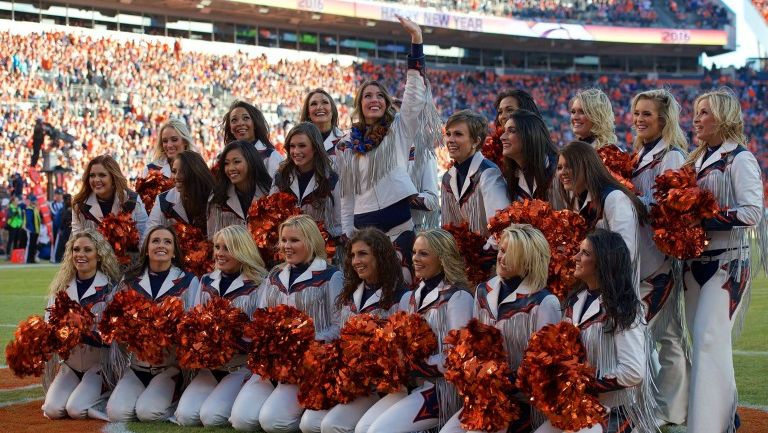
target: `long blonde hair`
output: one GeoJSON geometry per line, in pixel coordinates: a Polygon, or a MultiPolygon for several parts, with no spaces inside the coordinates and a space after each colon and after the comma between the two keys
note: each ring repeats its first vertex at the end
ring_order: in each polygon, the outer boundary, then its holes
{"type": "Polygon", "coordinates": [[[442,229],[431,229],[419,233],[417,237],[421,237],[425,239],[429,247],[439,259],[443,269],[445,281],[453,285],[469,289],[474,289],[470,285],[467,278],[465,265],[454,238],[450,233],[442,229]]]}
{"type": "MultiPolygon", "coordinates": [[[[744,134],[744,122],[740,103],[737,97],[731,89],[727,87],[722,87],[702,94],[697,97],[694,102],[694,110],[696,111],[699,103],[706,98],[709,102],[712,114],[718,123],[716,135],[724,141],[734,142],[741,145],[746,145],[747,140],[744,134]]],[[[707,149],[708,143],[702,142],[697,144],[697,148],[691,153],[686,161],[686,165],[693,164],[707,149]]]]}
{"type": "Polygon", "coordinates": [[[223,241],[232,257],[242,265],[241,274],[247,279],[253,282],[257,285],[261,283],[267,274],[265,264],[253,239],[245,226],[239,225],[231,225],[220,230],[215,233],[213,239],[215,243],[219,238],[223,241]]]}
{"type": "MultiPolygon", "coordinates": [[[[279,230],[280,236],[285,227],[295,227],[300,231],[304,239],[303,240],[311,258],[319,258],[325,260],[327,259],[327,253],[325,249],[325,242],[319,229],[316,221],[309,215],[301,214],[289,218],[279,226],[279,230]]],[[[283,246],[281,242],[279,246],[281,254],[283,251],[283,246]]]]}
{"type": "Polygon", "coordinates": [[[537,291],[546,286],[548,276],[551,254],[548,242],[541,231],[529,224],[513,224],[503,230],[501,235],[500,246],[504,246],[506,250],[504,257],[504,265],[519,277],[528,278],[532,286],[537,291]]]}
{"type": "Polygon", "coordinates": [[[167,160],[162,143],[162,135],[165,129],[169,128],[173,128],[180,136],[185,145],[184,150],[191,150],[197,152],[194,143],[193,137],[186,123],[182,120],[173,117],[161,126],[158,131],[156,143],[152,150],[151,157],[151,161],[163,161],[167,160]]]}
{"type": "MultiPolygon", "coordinates": [[[[574,101],[579,100],[586,116],[593,124],[590,131],[595,137],[594,147],[597,149],[612,144],[616,144],[618,140],[615,134],[615,119],[610,100],[606,94],[599,89],[594,88],[579,90],[571,100],[571,107],[574,101]]],[[[581,137],[582,139],[587,137],[581,137]]]]}
{"type": "Polygon", "coordinates": [[[52,296],[58,292],[67,289],[72,280],[76,277],[77,272],[73,264],[73,247],[76,240],[85,237],[91,240],[95,247],[98,262],[97,265],[97,271],[101,272],[109,279],[111,284],[115,284],[121,279],[122,275],[118,261],[111,246],[98,231],[91,229],[87,229],[72,234],[65,247],[65,251],[59,271],[49,285],[49,294],[52,296]]]}
{"type": "MultiPolygon", "coordinates": [[[[665,152],[675,148],[681,150],[686,156],[688,144],[685,134],[679,124],[680,112],[680,106],[672,94],[666,89],[655,89],[639,93],[632,99],[631,108],[634,112],[637,103],[641,100],[649,100],[653,102],[658,112],[658,116],[663,125],[661,136],[665,144],[665,152]]],[[[641,149],[643,145],[642,139],[636,135],[634,142],[635,151],[641,149]]]]}

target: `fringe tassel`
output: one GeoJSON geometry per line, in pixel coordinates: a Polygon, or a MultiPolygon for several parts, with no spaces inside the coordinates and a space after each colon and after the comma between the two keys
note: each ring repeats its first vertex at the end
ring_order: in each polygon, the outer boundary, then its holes
{"type": "Polygon", "coordinates": [[[684,285],[684,261],[669,257],[674,285],[673,289],[675,293],[674,301],[671,299],[667,302],[674,302],[674,306],[676,318],[679,322],[682,332],[682,339],[681,343],[685,358],[689,363],[692,358],[692,337],[689,330],[686,315],[684,285]]]}
{"type": "Polygon", "coordinates": [[[60,368],[62,361],[58,354],[54,353],[50,360],[45,363],[45,367],[43,372],[42,381],[42,385],[45,392],[46,392],[56,376],[60,368]]]}
{"type": "Polygon", "coordinates": [[[454,385],[445,380],[443,377],[435,379],[435,387],[439,404],[439,428],[442,428],[453,415],[461,409],[462,405],[462,401],[457,392],[454,385]]]}
{"type": "MultiPolygon", "coordinates": [[[[235,212],[223,212],[220,204],[209,203],[208,208],[207,232],[209,241],[213,239],[213,235],[220,229],[233,225],[246,225],[246,220],[239,218],[235,212]]],[[[247,214],[247,209],[245,211],[247,214]]]]}
{"type": "Polygon", "coordinates": [[[259,296],[261,292],[261,289],[257,289],[246,296],[240,296],[232,300],[232,305],[241,310],[250,318],[258,306],[259,296]]]}
{"type": "Polygon", "coordinates": [[[267,307],[274,307],[281,304],[292,305],[309,315],[313,320],[316,334],[322,333],[332,325],[331,320],[333,316],[332,310],[333,306],[329,301],[327,296],[328,282],[318,286],[307,287],[300,291],[289,294],[282,292],[274,285],[268,283],[266,295],[267,307]]]}
{"type": "Polygon", "coordinates": [[[131,365],[131,361],[132,355],[130,354],[116,342],[113,342],[105,352],[102,362],[102,370],[104,383],[106,384],[109,389],[114,389],[117,383],[122,377],[127,368],[131,365]]]}
{"type": "Polygon", "coordinates": [[[472,193],[466,202],[461,206],[457,199],[453,194],[449,192],[442,197],[443,224],[468,222],[470,230],[477,232],[486,237],[488,236],[487,217],[485,213],[484,201],[482,195],[478,193],[472,193]]]}

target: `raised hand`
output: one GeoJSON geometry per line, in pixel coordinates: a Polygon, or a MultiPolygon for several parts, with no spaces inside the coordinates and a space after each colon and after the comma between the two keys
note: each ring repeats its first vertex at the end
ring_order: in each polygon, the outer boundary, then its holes
{"type": "Polygon", "coordinates": [[[399,15],[395,15],[395,16],[403,27],[411,36],[411,42],[417,44],[423,43],[423,39],[421,29],[417,23],[408,18],[399,15]]]}

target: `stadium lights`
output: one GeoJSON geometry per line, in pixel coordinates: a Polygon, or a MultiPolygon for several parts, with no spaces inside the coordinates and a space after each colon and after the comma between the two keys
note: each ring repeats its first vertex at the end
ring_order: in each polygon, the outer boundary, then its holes
{"type": "Polygon", "coordinates": [[[313,20],[319,20],[323,17],[320,14],[314,13],[311,16],[311,17],[313,20]]]}

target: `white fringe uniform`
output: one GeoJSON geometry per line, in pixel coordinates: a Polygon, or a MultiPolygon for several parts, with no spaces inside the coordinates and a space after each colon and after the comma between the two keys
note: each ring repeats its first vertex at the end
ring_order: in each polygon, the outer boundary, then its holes
{"type": "MultiPolygon", "coordinates": [[[[180,378],[181,371],[178,366],[175,357],[175,350],[172,348],[167,351],[162,365],[154,366],[140,360],[132,355],[131,364],[117,384],[107,404],[107,414],[111,422],[146,421],[167,421],[174,412],[174,393],[180,378]],[[136,373],[149,374],[153,377],[146,386],[136,373]]],[[[120,290],[134,290],[155,302],[161,302],[164,298],[172,296],[183,300],[185,312],[200,302],[199,279],[192,274],[172,266],[156,297],[153,297],[147,268],[142,276],[129,281],[123,281],[120,286],[120,290]]]]}
{"type": "MultiPolygon", "coordinates": [[[[290,264],[273,268],[263,285],[260,307],[272,307],[283,304],[292,306],[308,314],[314,321],[315,339],[321,341],[330,341],[339,337],[340,327],[340,313],[335,303],[343,285],[343,275],[334,267],[328,265],[324,259],[315,258],[307,269],[289,286],[290,264]]],[[[284,433],[297,431],[304,411],[298,402],[298,385],[279,383],[267,397],[268,387],[262,385],[256,390],[252,390],[251,395],[263,400],[263,404],[257,414],[258,418],[255,422],[267,433],[284,433]]],[[[247,401],[243,406],[253,415],[252,401],[247,401]]],[[[238,400],[243,396],[242,390],[238,400]]]]}
{"type": "MultiPolygon", "coordinates": [[[[73,206],[72,211],[72,235],[76,234],[89,228],[96,230],[104,216],[100,207],[95,193],[91,193],[82,206],[82,212],[73,206]]],[[[146,227],[148,217],[143,203],[140,197],[134,192],[129,190],[126,193],[126,201],[135,201],[135,205],[129,209],[133,220],[139,233],[139,240],[143,239],[146,227]]],[[[110,214],[116,215],[124,210],[125,204],[119,202],[117,196],[115,196],[110,214]]]]}
{"type": "MultiPolygon", "coordinates": [[[[246,226],[248,221],[248,209],[243,209],[238,198],[234,185],[230,184],[227,194],[227,202],[223,205],[212,202],[213,194],[209,197],[207,209],[207,235],[209,240],[212,240],[215,233],[221,229],[233,225],[241,225],[246,226]]],[[[265,195],[259,187],[257,187],[253,198],[252,203],[265,195]]]]}
{"type": "Polygon", "coordinates": [[[742,146],[732,142],[726,142],[705,161],[703,154],[695,163],[698,186],[712,191],[722,208],[728,208],[712,220],[706,220],[704,224],[709,242],[702,257],[687,261],[684,266],[685,304],[687,325],[692,334],[691,384],[688,407],[688,430],[700,433],[735,432],[734,416],[738,400],[732,358],[732,329],[737,335],[743,323],[743,315],[747,309],[751,283],[750,240],[756,238],[761,260],[765,257],[765,219],[763,215],[763,187],[760,169],[754,156],[742,146]]]}
{"type": "MultiPolygon", "coordinates": [[[[76,279],[72,280],[66,289],[68,296],[95,315],[93,331],[94,335],[88,336],[87,341],[76,346],[70,353],[68,359],[63,360],[55,377],[46,390],[45,400],[42,406],[43,414],[50,419],[59,419],[68,416],[75,419],[95,418],[105,420],[105,415],[97,408],[106,401],[109,393],[102,393],[102,387],[114,385],[114,376],[115,370],[119,370],[122,363],[112,363],[110,355],[118,354],[117,347],[102,346],[96,328],[113,293],[115,286],[104,273],[97,272],[89,288],[83,294],[81,298],[78,294],[76,279]]],[[[50,297],[48,307],[53,306],[55,297],[50,297]]],[[[55,364],[49,367],[56,368],[55,364]]],[[[56,363],[52,360],[48,363],[56,363]]]]}
{"type": "Polygon", "coordinates": [[[426,360],[423,366],[423,375],[429,377],[423,380],[421,385],[407,394],[405,390],[385,396],[372,406],[358,423],[355,433],[404,433],[442,427],[453,414],[460,409],[461,403],[455,388],[441,376],[444,372],[445,346],[443,342],[449,331],[464,327],[471,319],[473,302],[471,293],[465,289],[453,286],[442,281],[433,289],[424,294],[424,283],[404,297],[402,309],[413,314],[420,314],[425,319],[438,339],[438,350],[426,360]],[[421,306],[417,307],[421,299],[421,306]]]}
{"type": "Polygon", "coordinates": [[[181,196],[175,186],[173,188],[158,195],[150,212],[146,227],[150,229],[156,226],[172,225],[177,221],[189,224],[189,220],[183,205],[181,196]]]}
{"type": "Polygon", "coordinates": [[[284,158],[277,150],[268,148],[258,139],[254,144],[255,149],[257,150],[259,154],[262,158],[264,164],[270,177],[274,179],[275,174],[280,164],[284,159],[284,158]]]}
{"type": "MultiPolygon", "coordinates": [[[[243,345],[234,355],[230,361],[213,372],[208,369],[201,369],[182,394],[175,413],[176,423],[185,426],[202,425],[207,427],[228,425],[234,403],[244,383],[252,375],[246,365],[247,357],[246,349],[243,345]]],[[[258,306],[260,285],[244,278],[241,273],[224,292],[220,287],[222,276],[221,271],[217,270],[201,277],[201,305],[216,297],[222,297],[231,301],[232,305],[240,309],[250,318],[258,306]]],[[[250,401],[250,409],[253,410],[255,402],[250,401]]]]}
{"type": "MultiPolygon", "coordinates": [[[[314,176],[309,181],[302,196],[298,178],[295,173],[291,173],[290,178],[290,188],[284,192],[292,194],[297,200],[301,209],[302,213],[312,216],[315,221],[323,223],[324,227],[333,238],[342,235],[341,214],[341,199],[339,191],[339,180],[338,176],[334,171],[328,175],[331,186],[331,195],[323,199],[320,206],[316,207],[312,204],[313,196],[317,188],[316,180],[314,176]]],[[[269,194],[278,192],[277,182],[274,180],[269,194]]],[[[279,171],[275,175],[276,179],[280,176],[279,171]]]]}
{"type": "Polygon", "coordinates": [[[414,222],[414,231],[417,232],[440,227],[440,205],[437,176],[437,163],[436,158],[432,155],[427,155],[426,160],[423,167],[417,168],[415,161],[415,148],[412,146],[409,157],[409,173],[418,193],[415,199],[415,204],[411,203],[412,218],[414,222]]]}
{"type": "Polygon", "coordinates": [[[344,136],[342,130],[334,126],[329,136],[323,141],[323,146],[328,156],[331,161],[333,169],[336,170],[337,165],[337,157],[338,155],[336,146],[339,142],[344,136]]]}
{"type": "MultiPolygon", "coordinates": [[[[499,299],[502,281],[496,276],[488,281],[477,286],[474,303],[474,317],[484,324],[496,327],[501,331],[511,371],[516,372],[521,362],[530,337],[541,328],[549,324],[560,322],[562,316],[559,299],[544,288],[540,290],[531,285],[525,278],[518,287],[503,299],[499,299]]],[[[521,419],[499,432],[529,432],[543,422],[542,416],[532,410],[527,414],[522,414],[521,419]]],[[[467,431],[461,427],[459,418],[461,410],[449,420],[439,433],[463,433],[467,431]]]]}
{"type": "MultiPolygon", "coordinates": [[[[645,319],[654,340],[658,345],[658,358],[659,368],[654,370],[654,382],[657,386],[657,390],[654,394],[659,410],[656,417],[672,424],[681,424],[685,422],[687,410],[688,388],[685,351],[683,347],[683,338],[682,313],[678,307],[681,295],[682,283],[681,265],[677,260],[665,256],[658,248],[653,240],[652,226],[640,227],[640,298],[645,308],[645,319]]],[[[650,205],[655,202],[653,198],[656,177],[668,170],[679,170],[684,163],[685,158],[682,152],[676,149],[667,150],[663,138],[637,161],[632,176],[632,182],[638,192],[638,196],[650,213],[650,205]]]]}

